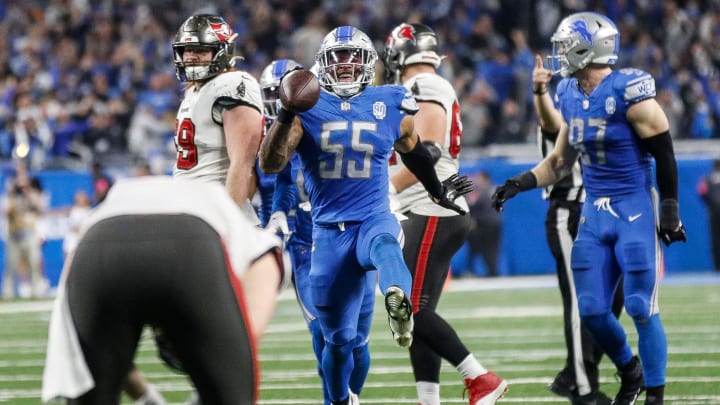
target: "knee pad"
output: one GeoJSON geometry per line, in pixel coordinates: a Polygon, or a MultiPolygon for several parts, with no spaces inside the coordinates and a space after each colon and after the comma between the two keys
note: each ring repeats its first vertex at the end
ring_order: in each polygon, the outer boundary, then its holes
{"type": "Polygon", "coordinates": [[[648,318],[650,308],[648,300],[644,297],[638,294],[634,294],[626,296],[625,301],[625,309],[628,315],[635,320],[644,320],[648,318]]]}
{"type": "Polygon", "coordinates": [[[342,346],[347,345],[351,346],[354,341],[356,334],[355,330],[348,328],[345,328],[334,331],[329,331],[325,338],[328,345],[337,346],[342,346]]]}
{"type": "Polygon", "coordinates": [[[597,315],[606,312],[602,300],[600,300],[595,296],[591,294],[585,293],[580,293],[577,298],[578,300],[579,315],[584,317],[585,316],[597,315]]]}

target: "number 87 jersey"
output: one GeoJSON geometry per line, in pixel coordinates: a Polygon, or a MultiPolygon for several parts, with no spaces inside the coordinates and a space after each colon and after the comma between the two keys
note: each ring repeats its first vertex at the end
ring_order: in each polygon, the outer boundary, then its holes
{"type": "Polygon", "coordinates": [[[173,173],[174,177],[192,178],[225,183],[230,164],[223,127],[223,111],[241,105],[250,106],[262,112],[262,100],[259,85],[253,77],[246,72],[234,71],[220,74],[198,88],[190,86],[185,90],[184,97],[177,114],[175,140],[177,158],[173,173]]]}
{"type": "Polygon", "coordinates": [[[584,185],[589,196],[601,196],[608,197],[632,193],[648,189],[652,183],[652,157],[645,148],[626,116],[628,109],[633,105],[647,99],[655,97],[655,83],[651,75],[638,69],[623,69],[610,73],[589,95],[585,94],[579,86],[576,78],[566,78],[559,83],[556,95],[560,110],[569,127],[568,136],[569,144],[580,153],[580,160],[582,164],[584,185]]]}
{"type": "Polygon", "coordinates": [[[318,103],[313,108],[299,115],[303,129],[303,135],[297,147],[301,160],[306,189],[312,206],[313,224],[330,224],[340,222],[361,221],[376,214],[389,211],[388,184],[388,161],[395,143],[400,137],[400,122],[407,114],[415,114],[418,108],[412,94],[401,86],[390,85],[380,86],[369,85],[355,97],[342,98],[322,89],[318,103]]]}

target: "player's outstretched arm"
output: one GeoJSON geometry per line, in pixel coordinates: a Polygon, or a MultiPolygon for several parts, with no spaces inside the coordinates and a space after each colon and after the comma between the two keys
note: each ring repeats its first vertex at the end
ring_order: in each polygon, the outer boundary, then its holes
{"type": "Polygon", "coordinates": [[[552,152],[535,167],[531,170],[527,171],[507,180],[504,184],[498,187],[491,197],[493,208],[500,212],[503,210],[503,204],[508,200],[521,192],[538,187],[544,187],[555,183],[570,173],[579,155],[569,144],[567,140],[567,134],[568,130],[567,126],[563,123],[560,128],[558,139],[552,152]]]}
{"type": "Polygon", "coordinates": [[[455,199],[470,192],[472,188],[472,182],[465,176],[460,177],[456,174],[442,182],[438,178],[434,168],[435,160],[431,152],[420,140],[418,135],[414,131],[414,122],[412,116],[406,116],[401,122],[401,137],[394,145],[406,167],[417,177],[429,193],[432,200],[437,204],[465,215],[466,211],[454,203],[455,199]]]}
{"type": "Polygon", "coordinates": [[[280,172],[289,161],[303,134],[302,127],[299,119],[293,115],[289,122],[280,122],[280,113],[277,120],[271,126],[263,140],[260,146],[259,159],[260,168],[266,173],[271,174],[280,172]]]}
{"type": "Polygon", "coordinates": [[[319,98],[320,90],[318,81],[314,74],[304,69],[294,69],[286,73],[280,80],[279,89],[280,108],[276,119],[269,130],[261,145],[260,152],[260,167],[266,173],[278,173],[289,161],[303,134],[302,125],[296,114],[308,110],[313,107],[319,98]]]}

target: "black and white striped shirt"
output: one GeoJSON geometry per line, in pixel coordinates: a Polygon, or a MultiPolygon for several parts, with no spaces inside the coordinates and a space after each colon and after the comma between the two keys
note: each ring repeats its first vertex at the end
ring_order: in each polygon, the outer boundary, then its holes
{"type": "MultiPolygon", "coordinates": [[[[579,160],[574,165],[571,173],[553,185],[545,187],[543,191],[543,198],[548,199],[562,201],[585,202],[585,191],[582,180],[582,173],[579,160]]],[[[543,130],[538,125],[538,143],[541,155],[544,159],[554,148],[558,132],[548,132],[543,130]]]]}

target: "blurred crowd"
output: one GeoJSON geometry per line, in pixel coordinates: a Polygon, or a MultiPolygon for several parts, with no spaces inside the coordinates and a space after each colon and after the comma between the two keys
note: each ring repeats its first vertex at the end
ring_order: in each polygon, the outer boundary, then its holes
{"type": "Polygon", "coordinates": [[[219,0],[200,3],[194,0],[26,0],[15,2],[0,1],[0,158],[6,162],[16,157],[28,160],[31,169],[62,167],[87,167],[99,158],[106,164],[148,162],[154,171],[165,171],[174,154],[172,139],[181,86],[175,78],[170,44],[179,25],[189,15],[204,12],[222,14],[238,34],[238,52],[245,59],[236,66],[257,76],[272,59],[290,57],[310,67],[321,38],[336,25],[355,25],[369,34],[380,51],[391,28],[402,21],[427,23],[437,32],[445,59],[440,73],[454,83],[463,108],[464,144],[469,147],[500,143],[533,142],[536,120],[533,115],[530,78],[535,53],[550,54],[550,37],[562,17],[577,10],[597,10],[616,21],[621,31],[621,50],[618,68],[631,66],[651,72],[657,81],[658,99],[670,119],[674,138],[720,138],[720,0],[400,0],[393,2],[378,0],[219,0]]]}

